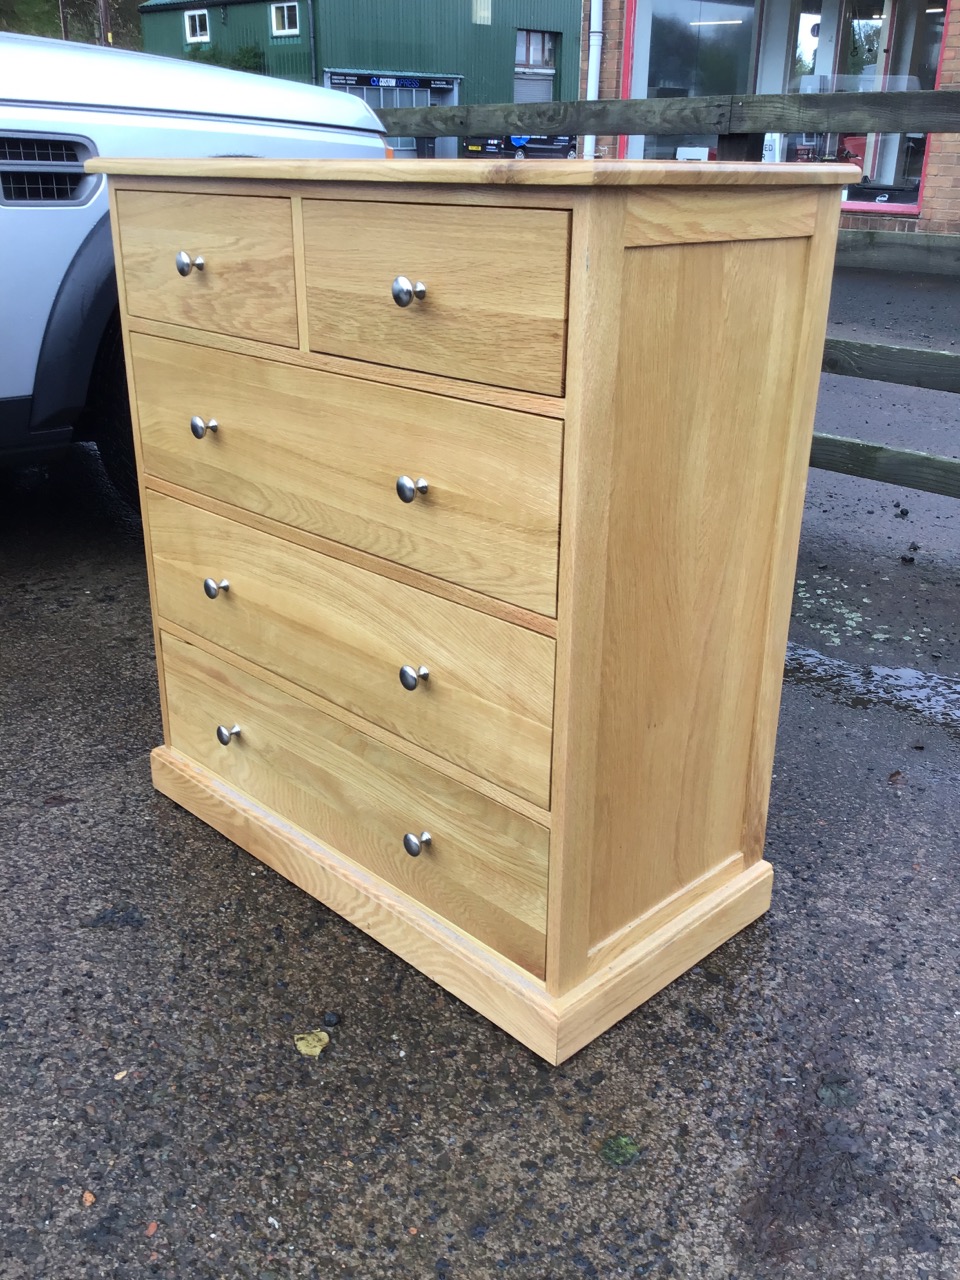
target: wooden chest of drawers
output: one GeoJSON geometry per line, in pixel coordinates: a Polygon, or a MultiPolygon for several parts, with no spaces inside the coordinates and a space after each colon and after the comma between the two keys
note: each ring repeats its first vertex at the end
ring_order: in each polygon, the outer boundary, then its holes
{"type": "Polygon", "coordinates": [[[553,1063],[563,1060],[763,912],[770,902],[771,867],[761,858],[786,636],[844,167],[452,162],[209,162],[95,161],[111,177],[112,211],[156,634],[165,741],[152,755],[156,787],[394,950],[553,1063]]]}

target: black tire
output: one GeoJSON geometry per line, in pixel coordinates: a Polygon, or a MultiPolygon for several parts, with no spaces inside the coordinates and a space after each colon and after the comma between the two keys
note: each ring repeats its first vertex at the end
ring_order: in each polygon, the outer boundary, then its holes
{"type": "Polygon", "coordinates": [[[514,153],[513,158],[516,160],[522,160],[526,158],[526,154],[523,148],[518,148],[514,153]]]}
{"type": "Polygon", "coordinates": [[[101,460],[112,485],[127,505],[139,513],[139,492],[122,339],[119,316],[115,314],[107,326],[94,364],[86,412],[89,434],[97,445],[101,460]]]}

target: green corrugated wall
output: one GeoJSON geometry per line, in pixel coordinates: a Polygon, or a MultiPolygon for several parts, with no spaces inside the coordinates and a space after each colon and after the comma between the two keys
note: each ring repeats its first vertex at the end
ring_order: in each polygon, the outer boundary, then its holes
{"type": "MultiPolygon", "coordinates": [[[[491,24],[473,23],[474,0],[314,0],[319,69],[343,69],[462,75],[461,103],[512,101],[516,29],[559,32],[556,96],[566,100],[578,97],[581,0],[490,0],[491,24]]],[[[270,36],[270,4],[258,3],[207,6],[211,49],[225,56],[253,43],[263,49],[267,73],[300,80],[310,80],[310,56],[306,7],[310,0],[300,0],[300,37],[280,40],[270,36]]],[[[141,14],[145,51],[172,56],[187,57],[183,10],[147,10],[141,14]]]]}

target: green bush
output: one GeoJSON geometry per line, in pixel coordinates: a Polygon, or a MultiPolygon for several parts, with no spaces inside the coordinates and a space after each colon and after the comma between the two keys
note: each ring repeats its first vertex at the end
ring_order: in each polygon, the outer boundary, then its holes
{"type": "Polygon", "coordinates": [[[188,55],[190,60],[258,74],[265,74],[266,68],[264,51],[255,45],[244,45],[232,51],[219,49],[214,47],[204,49],[198,46],[191,48],[188,55]]]}

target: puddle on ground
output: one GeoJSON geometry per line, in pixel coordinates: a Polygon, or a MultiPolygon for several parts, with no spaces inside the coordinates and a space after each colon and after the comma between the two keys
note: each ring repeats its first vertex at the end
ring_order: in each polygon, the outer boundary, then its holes
{"type": "Polygon", "coordinates": [[[827,656],[814,650],[790,643],[787,648],[785,675],[788,679],[818,687],[847,705],[864,708],[882,705],[917,714],[945,728],[960,729],[960,681],[908,668],[893,668],[876,665],[860,666],[827,656]]]}

